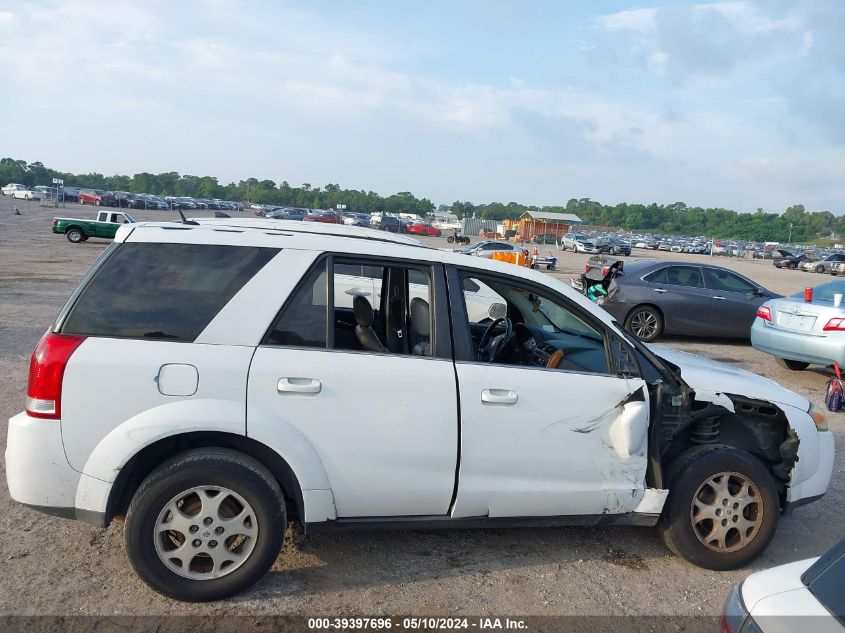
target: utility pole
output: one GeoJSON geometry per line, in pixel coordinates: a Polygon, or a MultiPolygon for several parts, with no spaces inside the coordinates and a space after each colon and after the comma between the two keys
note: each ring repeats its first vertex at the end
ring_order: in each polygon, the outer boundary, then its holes
{"type": "Polygon", "coordinates": [[[792,245],[791,244],[791,238],[793,226],[793,223],[790,223],[789,228],[789,233],[788,244],[792,245]]]}

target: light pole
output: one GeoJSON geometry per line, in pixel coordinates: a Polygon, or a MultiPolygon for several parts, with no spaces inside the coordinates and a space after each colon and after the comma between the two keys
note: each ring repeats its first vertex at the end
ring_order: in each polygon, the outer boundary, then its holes
{"type": "Polygon", "coordinates": [[[789,233],[788,244],[792,245],[791,244],[791,236],[793,227],[793,223],[790,223],[789,226],[789,233]]]}

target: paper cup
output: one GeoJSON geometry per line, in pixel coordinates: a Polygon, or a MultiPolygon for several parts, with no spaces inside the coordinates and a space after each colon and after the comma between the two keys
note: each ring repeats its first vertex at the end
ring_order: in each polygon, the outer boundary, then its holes
{"type": "Polygon", "coordinates": [[[843,294],[841,293],[836,293],[834,294],[833,303],[834,307],[840,307],[841,301],[842,303],[843,294]]]}

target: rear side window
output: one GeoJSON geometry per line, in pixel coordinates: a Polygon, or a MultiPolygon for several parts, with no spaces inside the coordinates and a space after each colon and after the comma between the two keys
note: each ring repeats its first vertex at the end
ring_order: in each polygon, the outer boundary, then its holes
{"type": "Polygon", "coordinates": [[[193,341],[229,301],[279,250],[268,248],[190,244],[127,243],[118,247],[94,275],[71,308],[62,326],[62,333],[108,337],[193,341]]]}
{"type": "Polygon", "coordinates": [[[642,278],[646,281],[652,283],[667,284],[667,268],[663,268],[659,270],[649,274],[642,278]]]}

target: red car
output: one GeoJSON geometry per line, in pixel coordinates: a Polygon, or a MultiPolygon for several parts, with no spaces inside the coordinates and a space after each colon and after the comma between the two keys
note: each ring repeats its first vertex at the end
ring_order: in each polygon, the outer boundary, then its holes
{"type": "Polygon", "coordinates": [[[309,214],[304,217],[304,221],[309,222],[316,222],[338,224],[342,224],[342,215],[332,211],[327,211],[319,214],[309,214]]]}
{"type": "Polygon", "coordinates": [[[429,236],[441,237],[441,230],[429,224],[421,222],[411,224],[407,228],[407,233],[429,236]]]}
{"type": "Polygon", "coordinates": [[[82,205],[87,204],[98,206],[116,206],[116,199],[111,193],[99,190],[80,190],[78,197],[78,203],[82,205]]]}

